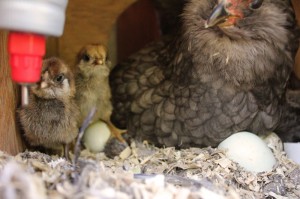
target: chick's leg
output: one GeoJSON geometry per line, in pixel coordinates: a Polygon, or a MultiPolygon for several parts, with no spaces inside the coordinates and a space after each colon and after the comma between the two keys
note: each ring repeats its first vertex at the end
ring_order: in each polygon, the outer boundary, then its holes
{"type": "Polygon", "coordinates": [[[109,130],[110,129],[112,136],[119,140],[121,142],[125,143],[125,141],[123,137],[122,138],[122,134],[127,132],[127,130],[118,129],[118,128],[113,125],[111,121],[107,121],[109,122],[106,122],[108,126],[109,130]]]}

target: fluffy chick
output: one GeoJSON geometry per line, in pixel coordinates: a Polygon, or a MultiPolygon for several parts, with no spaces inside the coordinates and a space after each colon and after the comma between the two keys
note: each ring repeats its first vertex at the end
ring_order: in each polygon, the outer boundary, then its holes
{"type": "Polygon", "coordinates": [[[68,144],[72,142],[76,137],[78,133],[78,127],[77,122],[79,114],[79,110],[75,102],[75,82],[73,73],[62,60],[53,57],[43,61],[43,68],[40,82],[33,86],[31,88],[30,100],[28,106],[22,107],[19,111],[20,121],[23,128],[25,137],[31,146],[40,146],[51,149],[57,149],[63,145],[64,149],[64,156],[68,159],[68,144]]]}
{"type": "Polygon", "coordinates": [[[93,107],[98,108],[91,122],[94,122],[99,119],[103,121],[107,124],[111,131],[112,135],[122,142],[125,142],[121,134],[126,131],[117,129],[110,120],[111,115],[113,109],[111,101],[111,92],[109,84],[109,75],[112,68],[112,64],[108,61],[107,56],[107,49],[104,45],[100,44],[90,44],[83,47],[79,53],[77,57],[76,74],[75,76],[77,93],[76,96],[76,101],[80,109],[80,115],[79,124],[82,124],[85,118],[93,107]]]}

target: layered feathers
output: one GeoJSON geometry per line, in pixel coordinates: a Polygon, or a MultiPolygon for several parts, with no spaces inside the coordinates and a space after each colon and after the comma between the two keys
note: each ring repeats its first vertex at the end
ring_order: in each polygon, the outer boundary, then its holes
{"type": "Polygon", "coordinates": [[[185,147],[190,146],[215,146],[230,135],[238,131],[247,130],[257,134],[263,134],[275,130],[279,123],[283,111],[282,106],[287,81],[289,77],[293,66],[295,53],[298,47],[296,22],[290,1],[276,0],[265,0],[260,8],[249,11],[243,19],[237,21],[234,26],[205,28],[206,21],[216,5],[218,1],[204,0],[190,0],[185,6],[182,16],[182,26],[175,39],[151,45],[147,48],[130,57],[128,61],[119,65],[113,70],[110,78],[113,94],[113,100],[114,108],[113,121],[123,128],[127,127],[129,132],[140,139],[146,139],[160,145],[185,147]]]}

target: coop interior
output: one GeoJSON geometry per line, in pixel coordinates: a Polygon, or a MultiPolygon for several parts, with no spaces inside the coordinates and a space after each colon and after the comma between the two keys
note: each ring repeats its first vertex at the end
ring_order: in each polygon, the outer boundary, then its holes
{"type": "MultiPolygon", "coordinates": [[[[18,116],[18,110],[21,105],[21,93],[20,86],[11,79],[9,57],[7,46],[9,30],[0,29],[0,104],[1,108],[0,125],[0,198],[6,199],[21,198],[147,198],[240,198],[300,198],[300,161],[298,157],[300,153],[300,146],[294,143],[297,148],[292,150],[293,155],[288,156],[279,137],[273,133],[263,139],[268,147],[267,152],[257,151],[252,153],[271,153],[271,161],[267,155],[263,157],[263,162],[253,164],[266,166],[271,163],[271,170],[262,172],[255,172],[245,169],[242,163],[230,159],[222,149],[213,147],[192,147],[181,149],[174,147],[157,147],[146,141],[142,142],[133,140],[118,153],[108,157],[105,152],[91,152],[82,145],[78,157],[72,147],[70,154],[70,161],[62,158],[60,154],[47,154],[47,151],[30,148],[24,139],[18,116]],[[75,165],[74,159],[78,158],[75,165]]],[[[184,0],[100,0],[92,0],[85,2],[78,0],[69,0],[67,7],[63,34],[61,37],[47,36],[46,41],[46,53],[45,58],[58,57],[72,68],[76,66],[78,52],[87,44],[100,43],[106,46],[108,50],[108,58],[113,66],[125,61],[133,54],[144,48],[149,43],[159,41],[171,32],[177,30],[176,22],[181,18],[165,18],[166,11],[177,13],[181,13],[184,0]]],[[[294,70],[296,76],[300,79],[300,49],[295,58],[294,70]]],[[[300,1],[292,0],[293,6],[300,26],[300,1]]]]}

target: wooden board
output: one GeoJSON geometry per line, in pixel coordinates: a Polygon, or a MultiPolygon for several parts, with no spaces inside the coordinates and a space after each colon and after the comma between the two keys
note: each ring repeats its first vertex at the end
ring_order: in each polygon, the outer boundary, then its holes
{"type": "Polygon", "coordinates": [[[103,43],[107,45],[113,27],[119,15],[131,4],[136,0],[89,0],[88,2],[84,2],[81,0],[70,0],[68,6],[67,11],[67,15],[64,32],[63,36],[59,39],[58,46],[58,53],[60,57],[70,64],[74,63],[75,56],[79,52],[80,48],[88,43],[94,43],[99,42],[103,43]]]}
{"type": "Polygon", "coordinates": [[[120,15],[117,21],[117,27],[116,31],[117,37],[117,57],[118,57],[117,61],[120,62],[135,52],[136,52],[142,48],[147,44],[151,42],[159,39],[161,35],[160,30],[159,19],[151,0],[139,0],[133,4],[124,12],[120,15]]]}
{"type": "Polygon", "coordinates": [[[15,112],[18,102],[17,87],[11,79],[10,74],[10,68],[8,63],[7,42],[7,32],[0,31],[0,150],[12,154],[16,154],[24,149],[23,147],[20,135],[18,130],[16,118],[16,112],[15,112]]]}

